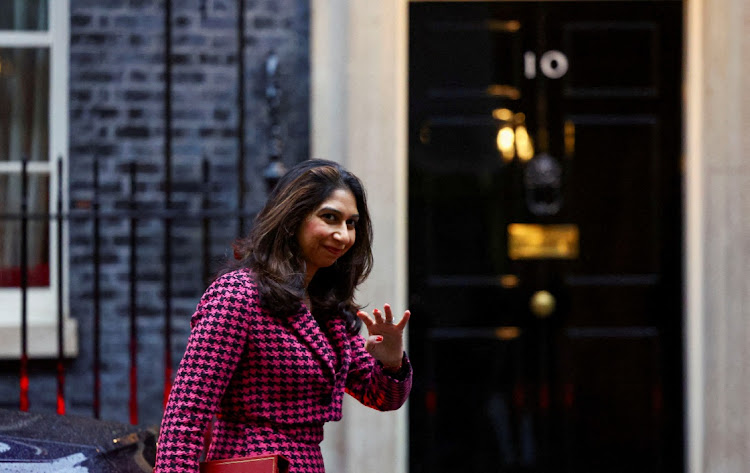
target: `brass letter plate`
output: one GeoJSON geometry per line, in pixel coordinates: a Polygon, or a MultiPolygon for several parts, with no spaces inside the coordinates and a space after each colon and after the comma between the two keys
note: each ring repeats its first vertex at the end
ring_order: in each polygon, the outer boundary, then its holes
{"type": "Polygon", "coordinates": [[[576,259],[579,254],[579,230],[577,225],[571,224],[551,224],[547,225],[514,223],[508,225],[508,253],[511,260],[527,259],[576,259]]]}

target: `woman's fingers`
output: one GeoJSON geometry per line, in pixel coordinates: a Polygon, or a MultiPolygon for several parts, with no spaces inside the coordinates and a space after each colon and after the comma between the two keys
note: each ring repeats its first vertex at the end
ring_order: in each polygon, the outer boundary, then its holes
{"type": "Polygon", "coordinates": [[[409,310],[405,311],[400,321],[395,325],[392,309],[388,304],[384,304],[384,313],[378,309],[374,309],[372,317],[366,312],[361,310],[357,312],[357,316],[361,319],[368,329],[384,325],[391,326],[403,331],[407,324],[411,315],[409,310]]]}
{"type": "Polygon", "coordinates": [[[409,310],[406,310],[398,324],[396,325],[399,329],[403,330],[406,326],[410,318],[411,314],[409,310]]]}
{"type": "Polygon", "coordinates": [[[373,315],[376,323],[381,324],[386,323],[380,310],[376,308],[376,309],[373,310],[373,315]]]}
{"type": "Polygon", "coordinates": [[[371,318],[367,312],[359,310],[356,315],[363,321],[363,322],[368,328],[374,325],[375,323],[371,318]]]}
{"type": "Polygon", "coordinates": [[[385,316],[385,323],[390,324],[394,323],[393,320],[393,315],[392,310],[389,304],[385,304],[384,306],[385,316]]]}

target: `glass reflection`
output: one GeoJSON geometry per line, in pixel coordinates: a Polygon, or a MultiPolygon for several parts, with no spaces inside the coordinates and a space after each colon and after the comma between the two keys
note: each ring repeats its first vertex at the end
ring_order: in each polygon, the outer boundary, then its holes
{"type": "Polygon", "coordinates": [[[48,197],[49,179],[47,175],[28,175],[26,193],[28,218],[25,233],[20,216],[23,186],[21,175],[0,175],[0,214],[9,214],[11,218],[2,220],[0,227],[0,287],[19,287],[21,283],[21,244],[25,240],[27,247],[28,286],[49,286],[49,220],[45,218],[31,218],[49,212],[48,197]]]}
{"type": "Polygon", "coordinates": [[[0,161],[20,161],[24,159],[31,161],[48,161],[49,131],[48,127],[49,106],[48,102],[49,84],[49,52],[47,48],[0,48],[0,161]]]}
{"type": "Polygon", "coordinates": [[[0,30],[30,30],[39,31],[48,29],[48,0],[0,0],[0,30]]]}

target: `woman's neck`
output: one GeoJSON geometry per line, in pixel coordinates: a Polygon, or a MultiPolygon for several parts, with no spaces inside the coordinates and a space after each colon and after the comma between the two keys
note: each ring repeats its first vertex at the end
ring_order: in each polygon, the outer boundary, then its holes
{"type": "Polygon", "coordinates": [[[310,297],[306,286],[305,288],[302,301],[308,309],[308,310],[312,311],[312,307],[310,297]]]}
{"type": "Polygon", "coordinates": [[[305,292],[307,292],[307,288],[308,288],[311,281],[314,276],[316,271],[313,268],[312,270],[308,269],[306,273],[304,285],[305,287],[305,292]]]}

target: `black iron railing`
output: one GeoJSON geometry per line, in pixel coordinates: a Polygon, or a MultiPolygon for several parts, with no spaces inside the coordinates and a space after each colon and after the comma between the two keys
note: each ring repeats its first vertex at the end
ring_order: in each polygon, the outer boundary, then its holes
{"type": "MultiPolygon", "coordinates": [[[[29,410],[29,287],[38,284],[34,269],[28,266],[29,221],[56,222],[55,238],[57,251],[50,256],[56,258],[56,284],[52,289],[57,291],[57,412],[63,415],[66,410],[65,309],[64,287],[82,284],[80,280],[72,281],[64,256],[70,244],[66,240],[65,226],[82,225],[91,228],[90,245],[85,248],[91,258],[91,314],[77,314],[78,317],[91,317],[91,337],[80,342],[91,344],[90,369],[93,389],[91,414],[100,419],[103,402],[102,393],[103,306],[110,292],[104,286],[103,259],[109,256],[103,242],[108,242],[106,232],[112,222],[119,222],[127,228],[127,236],[115,248],[120,256],[127,254],[128,287],[120,289],[128,303],[128,363],[129,416],[131,424],[138,424],[139,370],[137,360],[139,338],[138,309],[139,233],[144,224],[158,222],[164,233],[159,252],[162,259],[163,325],[163,403],[170,392],[174,362],[173,355],[172,328],[174,278],[171,265],[175,258],[173,242],[178,226],[187,222],[197,225],[200,242],[193,252],[202,254],[202,281],[208,281],[211,271],[210,240],[217,227],[232,222],[239,235],[246,231],[255,211],[246,209],[250,178],[246,166],[245,138],[247,134],[245,117],[246,109],[246,41],[245,0],[237,0],[237,102],[236,157],[232,160],[237,181],[225,184],[221,191],[227,198],[220,209],[211,199],[212,190],[219,186],[212,181],[210,160],[203,157],[201,182],[173,182],[172,141],[172,35],[173,23],[172,0],[164,1],[164,80],[163,109],[164,151],[157,164],[162,173],[157,199],[161,204],[139,202],[137,193],[140,163],[134,161],[117,167],[118,176],[103,173],[98,155],[92,156],[91,196],[66,210],[65,162],[58,157],[55,174],[57,193],[51,200],[48,212],[29,211],[28,161],[22,160],[19,211],[0,213],[0,225],[13,222],[20,224],[20,267],[12,270],[21,275],[9,285],[18,288],[21,301],[19,371],[20,380],[19,407],[24,411],[29,410]],[[200,195],[176,198],[175,189],[195,188],[200,195]],[[113,177],[128,189],[113,196],[110,188],[113,177]],[[200,199],[199,209],[186,210],[183,200],[190,200],[196,197],[200,199]],[[103,175],[108,182],[101,185],[103,175]]],[[[265,95],[269,122],[267,132],[270,149],[267,165],[255,178],[263,178],[268,191],[285,171],[281,158],[283,147],[280,106],[282,93],[279,79],[280,59],[272,50],[265,62],[265,95]]],[[[121,157],[108,157],[108,165],[114,159],[121,163],[121,157]]],[[[77,251],[82,243],[75,242],[77,251]]]]}
{"type": "Polygon", "coordinates": [[[170,294],[173,286],[172,264],[174,243],[169,229],[177,219],[181,225],[196,224],[199,242],[194,252],[202,254],[201,270],[204,282],[209,279],[211,270],[210,240],[213,226],[231,221],[249,220],[254,216],[253,212],[212,208],[209,195],[216,186],[210,180],[210,163],[204,159],[202,181],[199,187],[201,206],[198,210],[172,209],[166,200],[162,209],[143,208],[138,201],[138,171],[136,162],[128,164],[127,191],[121,198],[127,205],[102,211],[100,189],[100,174],[98,162],[93,163],[93,192],[91,201],[84,206],[66,211],[64,207],[63,168],[62,158],[57,160],[57,192],[50,207],[52,212],[29,212],[29,174],[26,161],[21,165],[20,212],[0,213],[0,225],[15,221],[20,222],[20,275],[18,288],[22,311],[18,316],[20,327],[19,380],[19,408],[23,411],[29,410],[29,307],[28,302],[31,286],[29,282],[28,245],[31,238],[29,222],[43,220],[56,223],[54,234],[57,252],[52,254],[56,261],[57,277],[53,288],[56,292],[57,307],[56,336],[57,344],[56,377],[57,382],[56,405],[58,414],[65,414],[66,407],[65,390],[66,373],[65,344],[65,306],[64,281],[67,277],[64,256],[66,225],[83,225],[91,229],[90,254],[93,267],[91,286],[92,309],[90,314],[78,314],[93,318],[91,339],[82,341],[91,343],[90,372],[93,380],[92,415],[99,419],[102,402],[102,304],[106,296],[102,288],[102,223],[122,222],[127,224],[127,245],[118,246],[117,251],[127,255],[128,286],[126,290],[128,303],[129,415],[131,424],[138,424],[138,299],[139,230],[146,223],[159,222],[163,228],[163,278],[160,285],[164,288],[164,321],[163,354],[164,358],[163,389],[165,402],[171,388],[173,369],[171,320],[173,311],[170,294]]]}

